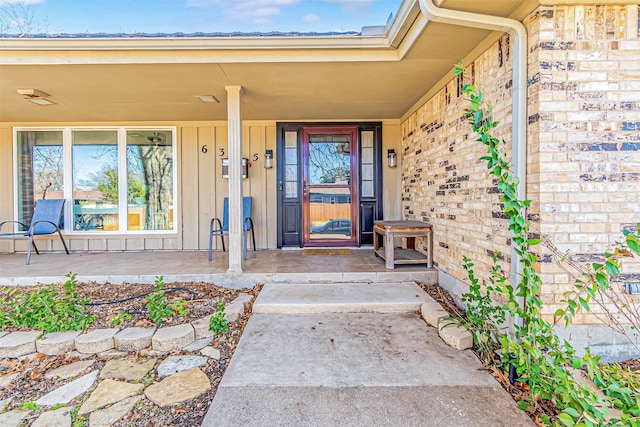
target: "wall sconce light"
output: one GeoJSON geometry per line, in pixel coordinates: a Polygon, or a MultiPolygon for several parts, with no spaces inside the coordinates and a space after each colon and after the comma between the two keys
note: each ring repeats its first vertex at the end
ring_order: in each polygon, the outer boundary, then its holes
{"type": "Polygon", "coordinates": [[[265,159],[264,168],[267,169],[271,169],[273,166],[272,162],[273,158],[273,150],[266,150],[265,153],[265,159]]]}
{"type": "Polygon", "coordinates": [[[394,168],[397,166],[396,155],[395,149],[388,149],[388,167],[390,168],[394,168]]]}

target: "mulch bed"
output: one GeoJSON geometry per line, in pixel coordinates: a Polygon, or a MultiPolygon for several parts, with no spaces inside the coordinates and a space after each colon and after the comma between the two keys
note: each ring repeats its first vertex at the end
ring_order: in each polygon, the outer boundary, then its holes
{"type": "MultiPolygon", "coordinates": [[[[141,395],[141,401],[114,426],[118,427],[159,425],[166,426],[200,426],[217,389],[218,385],[229,363],[252,311],[248,309],[245,314],[229,325],[229,331],[215,338],[212,345],[221,352],[220,360],[211,359],[200,369],[209,377],[212,386],[210,390],[193,399],[171,407],[160,408],[141,395]]],[[[0,376],[18,372],[24,373],[6,389],[0,390],[0,400],[13,396],[13,400],[7,408],[9,410],[18,408],[22,403],[34,401],[61,385],[60,379],[45,379],[44,373],[59,366],[64,365],[80,360],[79,356],[66,355],[48,356],[39,354],[32,358],[0,360],[0,376]]],[[[175,316],[163,322],[162,327],[180,324],[199,319],[213,313],[219,300],[231,301],[241,292],[250,293],[254,300],[262,286],[257,286],[253,289],[233,290],[202,282],[168,283],[165,289],[178,288],[185,288],[189,289],[166,293],[169,303],[178,296],[188,301],[189,316],[175,316]]],[[[144,298],[136,298],[121,303],[91,306],[90,312],[98,318],[89,328],[114,328],[109,319],[121,312],[128,311],[134,317],[118,328],[153,325],[147,317],[144,298]]],[[[95,302],[104,302],[130,298],[145,294],[153,289],[153,285],[129,283],[118,285],[93,283],[79,283],[77,290],[80,297],[89,298],[95,302]]],[[[149,349],[129,354],[131,360],[142,361],[155,356],[149,354],[149,349]]],[[[85,373],[97,369],[101,369],[106,361],[98,359],[85,373]]],[[[78,408],[89,395],[89,392],[71,404],[78,408]]],[[[156,382],[162,379],[157,377],[154,370],[151,377],[145,378],[144,382],[156,382]]],[[[27,425],[34,421],[45,408],[34,412],[27,425]]],[[[169,355],[190,354],[177,349],[169,355]]],[[[159,357],[159,361],[169,356],[159,357]]],[[[23,291],[29,288],[19,288],[23,291]]]]}
{"type": "MultiPolygon", "coordinates": [[[[526,399],[530,394],[530,390],[527,384],[519,382],[511,383],[509,379],[508,371],[492,366],[482,360],[475,346],[472,350],[488,371],[502,386],[512,397],[516,403],[526,399]]],[[[464,310],[458,307],[450,293],[438,285],[428,285],[418,282],[418,285],[424,290],[446,310],[453,316],[460,317],[464,314],[464,310]]],[[[542,422],[541,417],[546,416],[552,417],[561,412],[551,401],[541,399],[537,402],[537,406],[526,411],[533,421],[539,426],[547,426],[542,422]]],[[[496,358],[495,363],[500,365],[500,360],[496,358]]],[[[640,363],[636,366],[640,367],[640,363]]]]}

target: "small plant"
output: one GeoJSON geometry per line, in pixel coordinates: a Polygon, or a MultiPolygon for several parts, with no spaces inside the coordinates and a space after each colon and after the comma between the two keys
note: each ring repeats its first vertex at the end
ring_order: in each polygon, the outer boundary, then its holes
{"type": "Polygon", "coordinates": [[[122,324],[127,321],[131,320],[133,317],[130,313],[126,312],[122,312],[115,315],[113,316],[111,320],[111,324],[115,326],[118,326],[122,324]]]}
{"type": "Polygon", "coordinates": [[[482,290],[479,281],[473,270],[474,264],[468,257],[463,256],[463,268],[467,271],[470,282],[469,292],[462,295],[462,299],[466,306],[467,320],[459,322],[463,327],[471,332],[482,358],[486,360],[492,360],[497,344],[504,333],[500,328],[506,321],[506,307],[496,304],[491,297],[491,293],[496,291],[496,284],[502,285],[506,278],[500,275],[502,268],[497,262],[499,254],[495,253],[493,259],[494,263],[490,277],[490,285],[486,287],[485,293],[482,290]]]}
{"type": "Polygon", "coordinates": [[[22,410],[37,411],[40,407],[36,402],[32,401],[26,401],[28,402],[24,402],[18,406],[22,410]]]}
{"type": "Polygon", "coordinates": [[[188,301],[187,301],[182,298],[177,298],[171,302],[170,307],[173,313],[183,317],[187,316],[190,312],[190,311],[187,306],[188,306],[188,301]]]}
{"type": "Polygon", "coordinates": [[[156,276],[154,283],[155,287],[154,289],[145,299],[147,303],[148,317],[157,325],[161,325],[162,321],[169,318],[172,314],[172,310],[169,306],[165,291],[165,286],[163,276],[156,276]]]}
{"type": "Polygon", "coordinates": [[[11,294],[7,293],[0,301],[0,327],[11,326],[34,329],[46,332],[53,332],[85,329],[95,320],[95,316],[89,314],[88,304],[91,300],[78,297],[76,274],[68,273],[66,281],[63,285],[63,291],[61,295],[53,284],[40,287],[29,293],[19,291],[15,291],[11,294]]]}
{"type": "Polygon", "coordinates": [[[221,298],[217,305],[215,314],[211,316],[210,321],[209,329],[219,335],[229,330],[227,322],[225,316],[225,311],[224,302],[221,298]]]}

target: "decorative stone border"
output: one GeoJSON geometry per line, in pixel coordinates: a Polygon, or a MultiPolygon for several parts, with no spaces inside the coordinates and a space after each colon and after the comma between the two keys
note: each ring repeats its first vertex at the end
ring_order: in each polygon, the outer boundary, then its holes
{"type": "MultiPolygon", "coordinates": [[[[145,328],[134,327],[121,329],[112,328],[108,329],[98,329],[83,333],[76,331],[47,333],[43,336],[41,331],[23,331],[8,333],[0,333],[0,359],[7,358],[18,358],[38,352],[47,355],[55,355],[75,350],[84,354],[103,354],[107,352],[127,352],[145,349],[151,345],[152,349],[159,352],[166,352],[176,349],[183,349],[190,346],[197,347],[202,344],[201,348],[207,346],[207,341],[216,334],[209,330],[209,321],[212,315],[185,324],[160,328],[153,327],[145,328]]],[[[233,322],[247,310],[251,303],[251,295],[242,293],[232,301],[225,306],[225,317],[228,322],[233,322]]]]}
{"type": "Polygon", "coordinates": [[[464,350],[473,347],[473,338],[472,334],[462,327],[454,323],[444,322],[442,321],[450,316],[437,301],[423,303],[421,307],[421,314],[426,323],[438,329],[439,335],[444,342],[455,349],[464,350]]]}

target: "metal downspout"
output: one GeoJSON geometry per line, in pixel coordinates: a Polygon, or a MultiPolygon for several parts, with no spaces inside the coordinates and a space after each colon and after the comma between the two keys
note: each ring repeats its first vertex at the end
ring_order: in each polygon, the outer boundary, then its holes
{"type": "MultiPolygon", "coordinates": [[[[524,25],[517,20],[495,16],[441,8],[437,7],[432,0],[418,0],[421,11],[428,21],[439,22],[447,24],[505,32],[511,35],[514,42],[513,78],[512,95],[512,160],[515,176],[519,179],[518,197],[521,201],[526,199],[526,145],[527,119],[527,34],[524,25]]],[[[517,284],[522,274],[521,260],[515,249],[515,244],[511,245],[511,284],[517,284]]],[[[524,307],[525,302],[523,297],[518,297],[518,301],[521,307],[524,307]]],[[[519,325],[523,327],[523,319],[516,319],[519,325]]]]}

